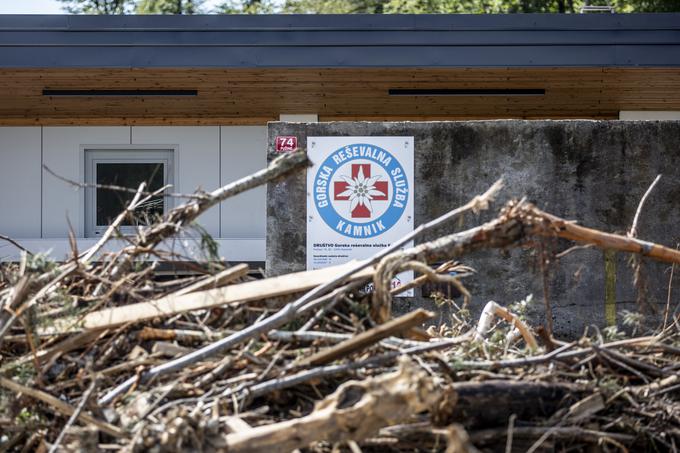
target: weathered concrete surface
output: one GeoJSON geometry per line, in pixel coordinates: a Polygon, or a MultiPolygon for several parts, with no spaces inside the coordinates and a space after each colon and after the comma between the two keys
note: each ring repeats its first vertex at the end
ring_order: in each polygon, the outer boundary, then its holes
{"type": "MultiPolygon", "coordinates": [[[[680,122],[592,121],[504,121],[368,123],[270,123],[269,128],[269,154],[274,156],[274,137],[278,135],[296,135],[302,147],[306,147],[306,136],[370,136],[399,135],[415,137],[415,210],[417,225],[464,203],[472,196],[482,192],[499,177],[504,176],[506,188],[493,210],[479,218],[468,217],[463,224],[449,225],[443,232],[451,232],[493,217],[506,199],[524,196],[545,210],[570,219],[578,219],[581,224],[614,232],[624,232],[629,228],[641,196],[659,172],[664,175],[648,200],[638,227],[639,237],[674,247],[680,240],[680,122]]],[[[605,274],[603,253],[595,248],[572,252],[550,268],[549,289],[556,334],[566,336],[579,335],[588,324],[604,325],[605,274]]],[[[479,274],[464,281],[473,294],[473,311],[477,312],[489,299],[508,304],[534,293],[533,319],[539,322],[544,315],[542,278],[534,251],[513,249],[508,252],[486,251],[464,258],[464,262],[476,268],[479,274]]],[[[268,188],[267,237],[267,272],[272,275],[305,269],[305,174],[300,174],[285,182],[268,188]]],[[[616,307],[617,311],[637,309],[627,254],[616,254],[616,307]]],[[[669,266],[645,260],[644,269],[648,278],[648,301],[661,310],[666,302],[669,266]]],[[[432,306],[430,299],[419,296],[411,300],[397,300],[395,310],[404,311],[416,305],[432,306]]],[[[677,307],[680,288],[674,287],[673,305],[677,307]]],[[[565,240],[555,244],[560,251],[570,246],[565,240]]]]}

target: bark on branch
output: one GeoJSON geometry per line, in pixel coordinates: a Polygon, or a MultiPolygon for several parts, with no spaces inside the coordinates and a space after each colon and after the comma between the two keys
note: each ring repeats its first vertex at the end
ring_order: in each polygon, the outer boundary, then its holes
{"type": "Polygon", "coordinates": [[[381,428],[408,421],[415,414],[428,410],[435,411],[441,404],[445,404],[449,410],[455,403],[455,394],[450,387],[443,386],[407,359],[401,361],[399,371],[360,381],[350,381],[343,384],[332,394],[317,404],[315,410],[307,416],[274,424],[266,425],[235,433],[226,436],[226,444],[228,452],[252,452],[291,451],[297,448],[302,448],[315,441],[327,441],[333,443],[353,440],[360,441],[378,433],[381,428]]]}
{"type": "Polygon", "coordinates": [[[298,152],[286,154],[274,160],[264,169],[205,194],[203,198],[191,201],[173,209],[164,217],[163,221],[144,231],[133,247],[129,248],[130,253],[137,249],[148,249],[156,246],[166,239],[177,233],[182,227],[190,224],[200,215],[212,207],[231,197],[266,183],[276,181],[308,166],[310,162],[304,150],[298,152]]]}

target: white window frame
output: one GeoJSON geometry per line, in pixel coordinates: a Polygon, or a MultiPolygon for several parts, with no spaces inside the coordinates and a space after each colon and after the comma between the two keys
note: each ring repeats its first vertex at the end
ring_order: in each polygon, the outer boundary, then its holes
{"type": "MultiPolygon", "coordinates": [[[[176,160],[177,148],[170,146],[156,146],[152,147],[131,145],[129,146],[83,147],[84,178],[86,185],[84,201],[85,221],[84,229],[86,237],[99,237],[108,227],[96,225],[96,189],[93,185],[96,181],[96,167],[98,163],[164,163],[164,184],[176,186],[178,179],[176,160]]],[[[163,213],[168,212],[173,206],[173,200],[168,197],[164,197],[163,213]]],[[[124,234],[135,234],[136,226],[122,226],[118,229],[124,234]]]]}

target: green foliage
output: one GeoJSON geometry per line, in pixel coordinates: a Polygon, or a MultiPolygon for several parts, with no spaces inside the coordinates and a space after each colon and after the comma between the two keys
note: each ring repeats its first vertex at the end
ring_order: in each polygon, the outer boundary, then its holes
{"type": "Polygon", "coordinates": [[[35,366],[31,363],[19,363],[16,367],[12,376],[14,380],[23,385],[27,385],[34,381],[36,374],[35,366]]]}
{"type": "Polygon", "coordinates": [[[18,423],[21,424],[25,424],[29,422],[33,416],[30,411],[26,408],[24,406],[19,413],[16,418],[18,423]]]}
{"type": "Polygon", "coordinates": [[[65,11],[75,14],[128,14],[132,13],[141,14],[195,14],[203,12],[201,8],[205,0],[58,0],[64,4],[65,11]]]}
{"type": "Polygon", "coordinates": [[[364,318],[369,315],[369,309],[367,305],[363,303],[357,302],[347,298],[348,305],[351,312],[360,318],[364,318]]]}
{"type": "Polygon", "coordinates": [[[437,306],[437,307],[441,308],[445,306],[454,306],[455,304],[454,300],[449,299],[442,293],[438,291],[436,291],[432,293],[431,292],[430,297],[434,302],[437,306]]]}
{"type": "Polygon", "coordinates": [[[130,0],[58,0],[63,3],[66,11],[73,14],[123,14],[131,12],[133,2],[130,0]]]}
{"type": "MultiPolygon", "coordinates": [[[[418,14],[463,13],[477,14],[486,13],[578,13],[583,5],[585,0],[283,0],[226,0],[212,12],[226,14],[273,14],[277,13],[322,14],[418,14]]],[[[204,0],[60,0],[68,12],[76,14],[124,14],[128,13],[147,14],[194,14],[208,12],[203,7],[204,0]]],[[[680,0],[590,0],[589,5],[611,5],[619,13],[642,12],[680,12],[680,0]]]]}
{"type": "Polygon", "coordinates": [[[643,313],[626,310],[622,310],[622,323],[623,325],[632,329],[632,334],[633,336],[643,328],[644,317],[643,313]]]}
{"type": "MultiPolygon", "coordinates": [[[[630,337],[634,336],[643,329],[644,316],[642,313],[626,310],[621,311],[621,324],[629,329],[630,337]]],[[[616,325],[606,327],[602,331],[605,341],[615,341],[623,339],[628,336],[625,332],[619,329],[616,325]]]]}
{"type": "Polygon", "coordinates": [[[615,341],[623,339],[626,336],[624,332],[619,331],[616,325],[612,325],[614,326],[609,326],[603,329],[602,332],[606,341],[615,341]]]}
{"type": "Polygon", "coordinates": [[[387,13],[411,14],[434,13],[501,13],[506,12],[514,1],[500,0],[444,0],[440,1],[434,0],[390,0],[385,7],[387,13]]]}
{"type": "Polygon", "coordinates": [[[209,262],[214,263],[218,263],[222,260],[219,255],[219,245],[212,236],[205,228],[195,222],[191,227],[196,231],[200,238],[200,249],[203,255],[209,262]]]}
{"type": "Polygon", "coordinates": [[[288,13],[304,13],[327,14],[374,14],[387,13],[386,6],[390,0],[286,0],[282,8],[281,12],[288,13]]]}
{"type": "Polygon", "coordinates": [[[606,376],[600,380],[597,385],[600,390],[606,395],[612,395],[616,393],[623,387],[619,379],[615,376],[606,376]]]}
{"type": "Polygon", "coordinates": [[[432,326],[427,330],[429,334],[444,337],[451,337],[459,335],[470,328],[472,320],[470,311],[466,308],[458,306],[454,300],[448,298],[440,292],[432,292],[430,296],[439,309],[440,315],[438,327],[432,326]],[[442,321],[444,310],[447,307],[450,317],[450,325],[442,321]]]}
{"type": "Polygon", "coordinates": [[[278,12],[278,6],[274,0],[228,0],[217,7],[217,11],[224,14],[273,14],[278,12]]]}
{"type": "Polygon", "coordinates": [[[680,12],[680,0],[613,0],[612,4],[615,8],[616,12],[624,13],[637,12],[680,12]]]}
{"type": "MultiPolygon", "coordinates": [[[[584,4],[584,0],[288,0],[275,12],[294,13],[352,13],[427,14],[456,13],[478,14],[489,13],[579,13],[584,4]]],[[[590,5],[612,5],[616,12],[665,12],[680,11],[680,0],[609,0],[589,0],[590,5]]]]}
{"type": "Polygon", "coordinates": [[[38,274],[42,274],[53,270],[57,267],[56,263],[50,259],[47,253],[38,253],[27,256],[26,267],[27,271],[38,274]]]}
{"type": "Polygon", "coordinates": [[[140,14],[186,14],[188,15],[201,13],[204,0],[138,0],[135,6],[135,13],[140,14]]]}
{"type": "Polygon", "coordinates": [[[534,301],[533,294],[530,294],[523,299],[523,300],[513,303],[509,306],[509,310],[514,314],[518,316],[522,321],[527,321],[526,316],[528,312],[529,307],[533,305],[534,301]]]}
{"type": "Polygon", "coordinates": [[[644,320],[644,316],[642,313],[626,310],[622,310],[622,321],[623,325],[635,328],[639,328],[644,320]]]}

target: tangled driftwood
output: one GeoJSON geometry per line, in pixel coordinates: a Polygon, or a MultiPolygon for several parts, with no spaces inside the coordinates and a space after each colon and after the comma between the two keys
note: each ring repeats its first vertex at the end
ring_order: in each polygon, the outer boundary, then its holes
{"type": "Polygon", "coordinates": [[[315,441],[322,440],[333,443],[344,442],[350,440],[358,442],[378,433],[381,428],[409,421],[417,414],[426,411],[435,412],[441,404],[455,405],[455,392],[437,379],[430,376],[408,359],[402,359],[398,371],[359,381],[349,381],[339,386],[335,392],[316,404],[314,410],[307,416],[278,423],[245,430],[226,436],[227,451],[240,452],[289,451],[306,446],[315,441]]]}
{"type": "MultiPolygon", "coordinates": [[[[198,276],[155,279],[155,263],[185,258],[180,253],[161,247],[166,238],[187,232],[198,215],[225,198],[265,182],[272,183],[308,165],[304,152],[273,161],[267,169],[210,193],[199,193],[113,252],[103,253],[105,243],[118,235],[115,222],[93,249],[74,253],[65,263],[51,263],[27,252],[20,264],[0,267],[0,446],[3,450],[117,448],[145,451],[266,451],[305,448],[323,452],[345,448],[355,451],[474,451],[476,447],[526,451],[563,446],[674,450],[680,444],[679,393],[680,320],[669,299],[665,325],[648,335],[622,339],[594,330],[576,341],[564,342],[524,320],[511,308],[491,302],[478,321],[471,318],[467,303],[471,295],[461,282],[473,272],[459,261],[475,250],[538,245],[547,238],[560,237],[591,246],[627,251],[674,264],[680,262],[680,251],[637,239],[636,234],[616,235],[584,227],[545,212],[524,201],[509,201],[494,219],[464,231],[450,233],[402,250],[403,246],[435,228],[450,228],[450,221],[463,214],[487,209],[502,187],[500,181],[468,203],[424,225],[366,261],[268,279],[252,279],[245,265],[229,266],[222,262],[188,263],[198,276]],[[454,285],[462,295],[462,300],[442,300],[452,307],[451,317],[438,319],[421,309],[393,318],[391,277],[406,268],[419,274],[410,287],[430,281],[454,285]],[[426,332],[420,328],[425,321],[433,323],[426,332]],[[373,293],[364,288],[373,280],[373,293]]],[[[141,186],[118,223],[149,195],[141,186]]]]}

